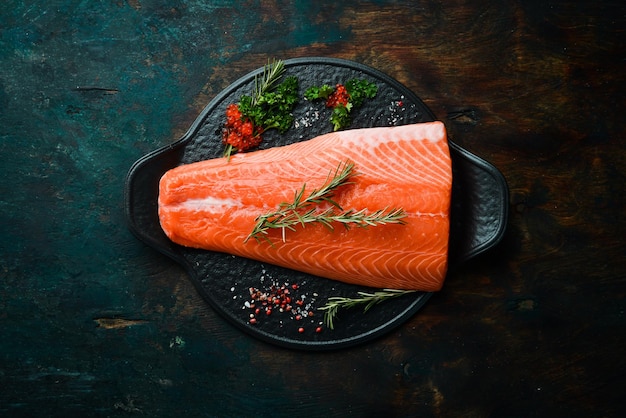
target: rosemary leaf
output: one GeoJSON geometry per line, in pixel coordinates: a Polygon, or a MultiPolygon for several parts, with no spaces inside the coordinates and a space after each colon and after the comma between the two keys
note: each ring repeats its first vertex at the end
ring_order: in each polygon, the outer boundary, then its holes
{"type": "Polygon", "coordinates": [[[274,60],[263,67],[263,71],[260,78],[255,76],[255,85],[254,94],[252,98],[252,104],[256,105],[259,100],[262,96],[273,88],[280,79],[285,71],[284,62],[281,60],[274,60]]]}
{"type": "Polygon", "coordinates": [[[276,211],[258,216],[255,220],[255,226],[244,242],[254,237],[257,242],[262,240],[269,241],[267,236],[270,229],[281,229],[284,242],[286,229],[294,231],[294,226],[300,224],[303,228],[309,223],[318,223],[333,231],[335,223],[343,224],[346,230],[353,226],[364,227],[391,224],[406,224],[403,218],[407,216],[402,208],[384,209],[369,213],[364,209],[358,211],[353,209],[344,211],[338,203],[333,200],[335,189],[351,183],[350,179],[358,174],[354,172],[354,162],[346,161],[329,173],[323,186],[312,191],[305,198],[306,183],[294,193],[294,199],[292,203],[285,202],[281,203],[276,211]],[[323,203],[329,204],[331,207],[320,211],[317,206],[323,203]]]}
{"type": "Polygon", "coordinates": [[[326,304],[326,305],[317,309],[324,311],[324,322],[329,329],[334,329],[334,321],[338,314],[339,308],[350,308],[361,305],[365,305],[363,312],[366,312],[374,306],[384,301],[411,293],[417,292],[413,290],[383,289],[372,293],[364,292],[356,292],[360,297],[353,298],[345,297],[329,297],[326,304]]]}

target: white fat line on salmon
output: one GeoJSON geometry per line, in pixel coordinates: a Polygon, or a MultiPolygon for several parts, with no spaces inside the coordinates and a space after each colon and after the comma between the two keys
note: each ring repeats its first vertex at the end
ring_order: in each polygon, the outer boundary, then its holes
{"type": "Polygon", "coordinates": [[[407,212],[407,216],[409,216],[413,215],[419,217],[428,217],[433,218],[438,217],[443,218],[447,218],[450,216],[446,213],[440,212],[435,213],[429,212],[424,212],[416,211],[418,212],[410,213],[412,212],[407,212]]]}
{"type": "Polygon", "coordinates": [[[233,199],[222,199],[209,196],[209,197],[198,199],[188,199],[176,207],[181,210],[203,211],[208,212],[215,212],[223,210],[225,208],[241,207],[243,202],[233,199]]]}

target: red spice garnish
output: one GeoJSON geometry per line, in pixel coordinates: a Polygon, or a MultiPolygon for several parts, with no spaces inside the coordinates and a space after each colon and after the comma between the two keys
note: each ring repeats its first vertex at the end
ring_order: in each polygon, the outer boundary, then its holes
{"type": "MultiPolygon", "coordinates": [[[[298,294],[301,290],[300,284],[284,282],[282,285],[273,280],[272,283],[267,285],[262,288],[250,287],[248,289],[249,299],[243,301],[242,309],[247,309],[248,319],[248,324],[257,326],[263,322],[265,318],[273,317],[284,318],[286,317],[294,322],[294,330],[303,333],[307,323],[311,323],[311,326],[320,328],[319,333],[321,330],[321,323],[314,320],[315,314],[312,308],[317,293],[313,293],[311,299],[306,293],[298,294]]],[[[281,318],[280,323],[280,327],[284,326],[281,318]]]]}

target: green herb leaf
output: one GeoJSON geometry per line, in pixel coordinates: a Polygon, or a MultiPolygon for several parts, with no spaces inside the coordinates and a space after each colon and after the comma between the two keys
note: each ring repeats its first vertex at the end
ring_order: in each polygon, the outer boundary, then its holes
{"type": "Polygon", "coordinates": [[[347,82],[345,86],[350,96],[350,102],[356,107],[360,107],[363,103],[365,99],[372,98],[376,96],[378,88],[377,88],[376,84],[367,81],[367,80],[356,79],[352,79],[347,82]]]}
{"type": "Polygon", "coordinates": [[[275,85],[282,76],[285,71],[284,63],[281,59],[277,61],[274,61],[264,66],[260,79],[259,77],[255,77],[254,104],[266,93],[273,89],[275,85]]]}
{"type": "Polygon", "coordinates": [[[275,91],[265,93],[258,99],[256,108],[254,121],[256,126],[263,126],[265,130],[276,128],[282,133],[288,130],[291,126],[294,119],[291,113],[294,107],[298,102],[298,79],[293,76],[286,78],[281,84],[277,86],[275,91]]]}
{"type": "Polygon", "coordinates": [[[298,100],[298,79],[293,76],[286,78],[283,82],[276,87],[275,91],[268,91],[255,98],[249,96],[243,95],[240,100],[239,107],[243,117],[248,118],[253,122],[254,126],[258,126],[262,127],[264,131],[275,128],[283,133],[289,129],[293,122],[293,116],[291,113],[298,100]]]}
{"type": "Polygon", "coordinates": [[[334,329],[334,321],[338,315],[339,308],[351,308],[357,306],[364,306],[363,312],[366,312],[374,306],[387,300],[416,292],[415,290],[383,289],[372,293],[364,292],[356,292],[360,296],[356,298],[338,297],[332,297],[328,298],[326,305],[317,309],[324,311],[324,322],[330,329],[334,329]]]}
{"type": "Polygon", "coordinates": [[[323,187],[312,191],[305,198],[306,184],[295,192],[293,203],[284,202],[280,204],[278,210],[257,217],[254,228],[245,240],[246,243],[250,238],[255,238],[258,242],[262,239],[271,242],[267,236],[270,229],[283,229],[283,241],[285,236],[285,230],[295,231],[295,226],[300,224],[303,228],[310,223],[318,223],[333,231],[335,224],[341,224],[347,229],[353,226],[360,227],[365,227],[389,224],[405,224],[404,218],[408,215],[402,210],[397,208],[389,210],[387,208],[370,213],[365,210],[350,210],[344,211],[338,203],[334,201],[334,193],[337,188],[351,183],[350,179],[357,174],[354,170],[354,163],[347,161],[338,166],[334,172],[330,172],[323,187]],[[322,203],[331,204],[330,208],[323,210],[318,210],[316,206],[322,203]]]}
{"type": "MultiPolygon", "coordinates": [[[[378,89],[376,84],[363,79],[355,79],[357,78],[346,81],[345,88],[349,96],[347,104],[339,103],[333,105],[333,109],[330,117],[330,121],[333,126],[333,130],[337,131],[348,127],[352,124],[351,111],[361,106],[366,99],[370,99],[376,96],[378,89]]],[[[319,86],[312,86],[305,90],[304,97],[308,100],[314,101],[322,99],[327,100],[334,92],[336,88],[326,84],[319,86]]]]}
{"type": "Polygon", "coordinates": [[[321,86],[314,86],[310,87],[305,91],[304,96],[307,99],[312,101],[321,99],[325,100],[334,92],[334,87],[325,84],[321,86]]]}
{"type": "Polygon", "coordinates": [[[333,130],[336,131],[350,126],[352,120],[351,119],[350,111],[352,108],[351,103],[349,103],[345,106],[340,104],[334,107],[331,115],[330,120],[333,126],[333,130]]]}

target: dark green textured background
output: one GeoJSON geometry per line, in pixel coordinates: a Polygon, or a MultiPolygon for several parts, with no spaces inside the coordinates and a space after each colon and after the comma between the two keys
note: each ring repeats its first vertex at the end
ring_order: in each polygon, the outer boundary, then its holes
{"type": "MultiPolygon", "coordinates": [[[[274,49],[342,36],[342,30],[307,23],[307,6],[283,5],[294,10],[292,26],[276,25],[269,17],[253,13],[259,3],[185,1],[54,1],[44,2],[3,1],[0,7],[0,182],[1,267],[0,332],[0,414],[38,413],[65,416],[73,411],[106,415],[120,413],[133,404],[148,415],[183,416],[190,414],[250,413],[273,405],[266,395],[283,384],[246,363],[252,353],[250,340],[224,324],[222,332],[232,333],[233,346],[227,347],[193,323],[173,323],[174,318],[142,308],[147,302],[151,268],[176,268],[135,239],[126,229],[123,214],[123,183],[129,167],[140,156],[175,139],[200,109],[189,109],[197,95],[209,102],[211,95],[202,96],[202,88],[213,77],[213,68],[254,51],[271,53],[274,49]],[[94,320],[100,317],[128,317],[147,322],[121,330],[103,330],[94,320]],[[177,335],[184,339],[184,346],[169,344],[177,335]],[[264,34],[262,41],[249,32],[251,28],[264,34]]],[[[168,312],[176,300],[153,289],[168,312]]]]}

